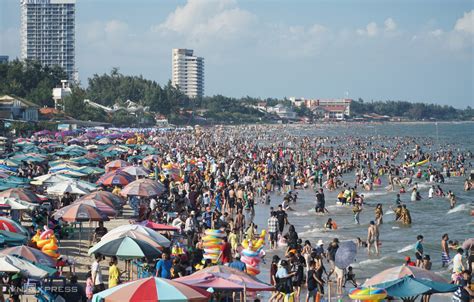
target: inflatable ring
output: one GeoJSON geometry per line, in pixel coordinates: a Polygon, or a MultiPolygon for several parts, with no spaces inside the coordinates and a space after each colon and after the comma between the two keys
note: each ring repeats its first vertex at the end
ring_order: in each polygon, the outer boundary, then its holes
{"type": "Polygon", "coordinates": [[[248,249],[244,249],[244,251],[243,249],[241,253],[243,256],[252,257],[257,257],[259,253],[248,249]]]}
{"type": "Polygon", "coordinates": [[[386,298],[387,296],[387,292],[385,289],[379,288],[373,288],[367,287],[369,288],[356,288],[350,291],[349,293],[349,297],[354,300],[382,300],[386,298]]]}
{"type": "Polygon", "coordinates": [[[36,242],[37,247],[40,248],[41,248],[47,244],[51,243],[50,242],[50,239],[43,239],[45,240],[40,240],[36,242]]]}
{"type": "Polygon", "coordinates": [[[47,239],[50,236],[54,234],[53,230],[52,229],[48,229],[41,233],[41,235],[39,236],[41,240],[47,239]]]}
{"type": "Polygon", "coordinates": [[[257,275],[261,272],[260,271],[258,268],[250,267],[252,266],[247,266],[247,273],[250,275],[257,275]]]}
{"type": "Polygon", "coordinates": [[[221,238],[226,236],[224,232],[220,230],[211,229],[207,229],[205,232],[206,235],[216,236],[217,237],[221,237],[221,238]]]}
{"type": "Polygon", "coordinates": [[[209,249],[218,249],[220,250],[223,244],[219,244],[211,243],[207,244],[205,243],[203,244],[204,248],[209,249]]]}
{"type": "Polygon", "coordinates": [[[241,259],[241,261],[248,265],[254,267],[258,266],[261,260],[260,258],[256,257],[251,258],[253,257],[242,256],[241,259]]]}

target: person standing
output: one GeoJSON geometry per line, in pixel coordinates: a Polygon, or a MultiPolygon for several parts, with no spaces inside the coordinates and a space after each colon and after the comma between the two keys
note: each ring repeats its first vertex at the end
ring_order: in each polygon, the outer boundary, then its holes
{"type": "Polygon", "coordinates": [[[159,277],[167,279],[171,279],[171,271],[172,263],[167,253],[163,253],[162,255],[162,259],[159,260],[156,264],[156,277],[159,277]]]}
{"type": "Polygon", "coordinates": [[[353,207],[354,221],[355,224],[360,224],[360,214],[362,211],[362,207],[359,203],[355,203],[355,205],[353,207]]]}
{"type": "Polygon", "coordinates": [[[372,254],[371,253],[371,247],[374,246],[375,251],[377,256],[378,254],[379,256],[379,250],[378,246],[379,242],[379,230],[377,226],[374,221],[370,221],[369,228],[368,226],[367,245],[368,255],[372,254]]]}
{"type": "Polygon", "coordinates": [[[452,281],[456,284],[460,284],[460,280],[462,279],[462,273],[465,269],[463,261],[463,256],[464,250],[461,248],[457,248],[457,253],[453,258],[452,281]]]}
{"type": "Polygon", "coordinates": [[[275,212],[275,215],[278,221],[278,229],[279,233],[283,235],[283,231],[286,224],[289,224],[286,211],[284,210],[283,209],[282,205],[279,205],[278,207],[278,211],[275,212]]]}
{"type": "Polygon", "coordinates": [[[111,259],[109,267],[109,275],[108,284],[109,288],[111,288],[120,284],[120,276],[121,274],[117,266],[117,257],[115,256],[114,255],[111,259]]]}
{"type": "Polygon", "coordinates": [[[339,242],[338,238],[334,238],[332,242],[329,245],[327,249],[327,257],[329,262],[331,266],[331,272],[330,274],[334,271],[335,267],[335,259],[336,253],[339,247],[339,242]]]}
{"type": "Polygon", "coordinates": [[[416,266],[418,267],[422,267],[423,263],[423,254],[424,252],[422,243],[424,238],[422,235],[418,235],[417,237],[417,241],[414,246],[416,259],[416,266]]]}
{"type": "Polygon", "coordinates": [[[276,213],[272,211],[268,220],[268,229],[270,240],[270,249],[272,249],[276,248],[277,237],[278,231],[278,220],[275,214],[276,213]]]}
{"type": "Polygon", "coordinates": [[[443,234],[441,242],[441,253],[442,267],[448,266],[451,260],[449,253],[449,249],[448,244],[449,237],[447,233],[445,234],[443,234]]]}
{"type": "Polygon", "coordinates": [[[377,226],[383,223],[383,211],[382,204],[378,203],[376,206],[375,211],[375,222],[377,226]]]}
{"type": "Polygon", "coordinates": [[[95,254],[95,260],[92,265],[91,270],[92,276],[91,276],[93,284],[94,284],[93,291],[94,294],[102,291],[105,290],[105,286],[103,281],[102,270],[102,269],[99,262],[103,260],[103,256],[99,253],[95,254]]]}

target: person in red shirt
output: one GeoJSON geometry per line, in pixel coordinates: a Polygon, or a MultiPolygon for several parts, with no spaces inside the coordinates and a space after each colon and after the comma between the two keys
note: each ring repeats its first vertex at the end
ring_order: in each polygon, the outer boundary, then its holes
{"type": "Polygon", "coordinates": [[[222,255],[221,260],[223,264],[225,264],[231,262],[232,257],[231,245],[228,241],[227,237],[225,237],[224,240],[224,245],[222,245],[222,255]]]}
{"type": "Polygon", "coordinates": [[[412,260],[411,262],[411,258],[408,256],[406,256],[405,259],[405,265],[408,266],[416,266],[416,265],[412,260]]]}

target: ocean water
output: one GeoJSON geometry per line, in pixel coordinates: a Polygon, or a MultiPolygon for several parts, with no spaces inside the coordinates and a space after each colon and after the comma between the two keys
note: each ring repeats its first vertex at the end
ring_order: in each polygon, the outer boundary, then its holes
{"type": "MultiPolygon", "coordinates": [[[[288,212],[289,222],[294,225],[301,239],[310,241],[314,247],[319,238],[323,240],[326,248],[331,240],[336,237],[340,240],[350,240],[359,237],[365,240],[370,220],[374,220],[375,203],[382,203],[384,211],[383,223],[380,227],[381,251],[380,256],[368,256],[365,248],[359,249],[356,261],[353,265],[357,280],[359,284],[384,269],[403,264],[405,256],[414,257],[413,245],[416,241],[417,235],[423,235],[425,254],[430,255],[433,265],[432,270],[449,279],[450,273],[448,269],[441,267],[441,257],[440,242],[442,234],[448,233],[451,240],[458,240],[461,244],[465,239],[474,236],[474,220],[471,214],[474,202],[474,190],[464,192],[463,185],[465,178],[461,177],[446,178],[445,184],[440,184],[444,191],[452,190],[457,195],[457,206],[450,210],[448,198],[438,197],[427,199],[429,185],[423,180],[418,180],[421,196],[425,197],[421,201],[411,202],[409,193],[401,195],[402,202],[406,203],[412,217],[412,226],[406,226],[394,221],[394,213],[388,206],[394,206],[397,192],[386,192],[387,180],[384,176],[381,185],[370,192],[364,192],[366,205],[360,216],[360,225],[354,224],[351,206],[347,207],[336,205],[338,191],[329,192],[325,190],[326,206],[330,213],[323,216],[314,214],[315,195],[312,189],[298,190],[298,202],[290,206],[295,210],[288,212]],[[338,230],[324,231],[323,226],[329,217],[337,222],[338,230]]],[[[459,151],[474,150],[474,123],[421,123],[413,124],[355,125],[351,124],[323,125],[311,127],[307,126],[295,126],[294,132],[306,136],[332,136],[342,143],[346,137],[353,136],[365,137],[375,142],[380,141],[382,136],[404,136],[416,139],[430,137],[434,143],[425,152],[441,149],[459,151]]],[[[257,278],[269,283],[269,269],[272,255],[284,256],[284,249],[273,250],[267,252],[267,263],[261,265],[262,272],[257,278]]],[[[256,208],[255,222],[260,228],[266,228],[270,206],[258,204],[256,208]]],[[[283,195],[273,194],[271,204],[275,207],[282,202],[283,195]]],[[[356,175],[352,173],[344,175],[343,180],[351,185],[356,175]]],[[[449,296],[435,295],[431,301],[450,301],[449,296]]],[[[269,295],[263,294],[263,300],[267,300],[269,295]]],[[[384,142],[390,147],[390,141],[384,142]]],[[[471,168],[466,168],[468,174],[471,168]]]]}

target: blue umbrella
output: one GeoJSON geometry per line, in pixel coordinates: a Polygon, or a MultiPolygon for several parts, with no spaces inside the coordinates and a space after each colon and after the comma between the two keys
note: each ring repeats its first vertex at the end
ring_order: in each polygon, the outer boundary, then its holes
{"type": "Polygon", "coordinates": [[[357,252],[357,245],[352,241],[344,241],[339,243],[339,247],[337,250],[335,257],[335,264],[338,268],[343,269],[347,268],[347,267],[353,263],[354,263],[357,252]]]}

